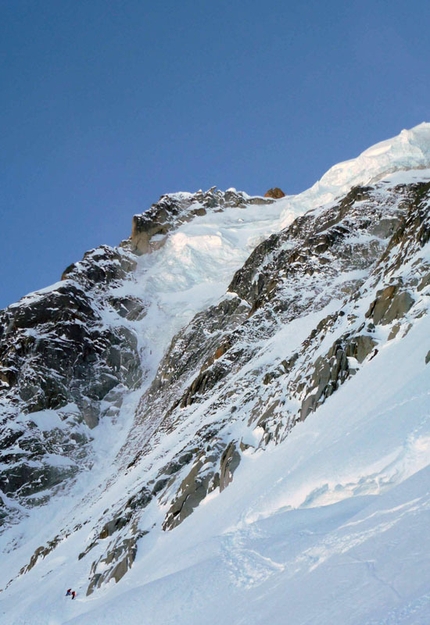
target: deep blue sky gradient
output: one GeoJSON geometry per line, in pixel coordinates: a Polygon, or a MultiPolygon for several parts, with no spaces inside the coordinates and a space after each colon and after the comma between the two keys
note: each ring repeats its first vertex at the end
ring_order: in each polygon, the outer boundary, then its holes
{"type": "Polygon", "coordinates": [[[1,96],[0,139],[0,308],[28,293],[56,281],[67,264],[80,259],[85,251],[103,243],[114,245],[130,235],[132,214],[144,211],[165,192],[232,187],[261,195],[271,186],[281,186],[286,193],[297,193],[312,185],[332,164],[354,157],[369,146],[429,119],[430,3],[423,0],[329,0],[277,1],[133,0],[2,0],[0,7],[0,92],[1,96]]]}

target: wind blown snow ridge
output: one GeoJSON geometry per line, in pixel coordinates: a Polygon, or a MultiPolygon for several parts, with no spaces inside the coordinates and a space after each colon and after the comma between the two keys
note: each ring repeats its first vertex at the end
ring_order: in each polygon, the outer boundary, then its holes
{"type": "MultiPolygon", "coordinates": [[[[294,207],[297,212],[308,210],[317,206],[328,203],[346,193],[354,186],[364,186],[376,183],[386,175],[400,170],[403,171],[430,168],[430,124],[425,122],[409,130],[404,130],[396,137],[380,142],[369,148],[356,158],[334,165],[314,186],[297,196],[289,196],[287,205],[290,209],[294,207]]],[[[289,222],[289,218],[287,214],[281,221],[284,228],[289,222]]]]}

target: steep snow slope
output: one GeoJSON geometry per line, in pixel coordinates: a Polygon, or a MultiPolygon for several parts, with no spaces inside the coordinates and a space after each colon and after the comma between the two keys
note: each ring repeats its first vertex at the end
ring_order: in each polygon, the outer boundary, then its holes
{"type": "Polygon", "coordinates": [[[95,599],[79,595],[74,603],[62,596],[64,589],[72,585],[80,592],[85,583],[83,568],[76,559],[73,541],[81,542],[88,529],[61,543],[56,554],[43,560],[37,573],[12,585],[2,607],[5,623],[71,623],[75,624],[130,623],[166,624],[216,623],[227,616],[232,623],[284,623],[286,614],[291,624],[340,622],[349,624],[425,623],[430,609],[428,552],[430,417],[429,402],[430,386],[425,361],[429,323],[428,315],[413,328],[405,339],[391,344],[356,377],[318,411],[294,429],[284,442],[268,452],[246,455],[230,487],[219,496],[211,499],[173,532],[144,536],[135,565],[119,585],[106,587],[95,599]]]}
{"type": "MultiPolygon", "coordinates": [[[[164,196],[146,220],[141,218],[130,242],[143,252],[131,273],[104,283],[87,282],[96,268],[110,268],[117,252],[96,252],[66,272],[66,284],[86,286],[103,328],[125,328],[136,337],[144,374],[140,386],[121,390],[122,404],[113,412],[110,396],[101,399],[101,420],[92,433],[92,466],[42,507],[21,510],[21,520],[2,534],[1,612],[5,623],[142,623],[188,623],[215,622],[227,617],[233,623],[291,622],[363,624],[424,623],[429,611],[429,568],[423,555],[428,508],[429,421],[428,342],[429,245],[430,125],[424,124],[333,168],[309,192],[270,203],[232,191],[164,196]],[[79,592],[74,603],[61,595],[71,585],[79,592]]],[[[20,418],[48,431],[56,412],[27,412],[24,406],[20,418]]],[[[128,242],[118,258],[134,253],[128,242]]],[[[44,292],[27,300],[43,301],[44,292]]],[[[12,494],[10,505],[21,506],[12,494]]]]}

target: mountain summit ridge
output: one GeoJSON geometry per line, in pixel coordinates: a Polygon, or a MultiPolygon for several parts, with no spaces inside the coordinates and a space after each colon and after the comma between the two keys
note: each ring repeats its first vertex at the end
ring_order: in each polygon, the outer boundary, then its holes
{"type": "MultiPolygon", "coordinates": [[[[302,194],[275,199],[249,196],[237,190],[166,194],[146,212],[134,217],[132,236],[117,248],[101,246],[64,271],[62,282],[27,297],[1,312],[0,357],[2,532],[0,540],[8,566],[0,581],[12,624],[24,623],[36,602],[13,608],[23,589],[47,580],[43,603],[55,623],[103,622],[102,597],[112,596],[109,605],[117,623],[129,597],[138,606],[141,591],[150,623],[216,622],[230,610],[232,622],[267,623],[264,601],[272,598],[271,621],[282,623],[286,596],[291,603],[296,592],[291,622],[297,625],[316,618],[311,599],[327,573],[333,574],[337,593],[318,616],[318,623],[331,623],[332,613],[348,625],[367,622],[413,604],[422,586],[418,578],[406,596],[385,594],[378,587],[383,570],[393,579],[396,572],[383,548],[393,525],[409,522],[407,514],[366,534],[366,509],[382,514],[391,497],[409,510],[402,484],[412,479],[420,517],[425,519],[425,477],[430,437],[428,369],[430,346],[426,344],[430,287],[430,124],[423,124],[366,150],[359,158],[332,167],[318,183],[302,194]],[[355,597],[352,585],[342,592],[341,578],[334,573],[336,558],[365,558],[358,546],[369,544],[381,559],[361,577],[350,576],[364,593],[367,586],[375,592],[353,612],[341,608],[342,595],[355,597]],[[69,587],[70,576],[79,581],[80,609],[63,616],[51,597],[60,582],[69,587]],[[191,598],[191,617],[184,598],[205,570],[209,581],[201,587],[208,606],[191,598]],[[173,610],[170,616],[159,603],[165,588],[173,610]],[[214,600],[218,592],[226,593],[225,607],[214,600]],[[252,596],[255,612],[246,606],[252,596]],[[260,599],[251,594],[258,586],[260,599]]],[[[33,624],[46,623],[46,613],[32,612],[33,624]]],[[[129,611],[130,623],[140,622],[140,608],[129,611]]],[[[430,581],[430,570],[419,560],[421,575],[430,581]]]]}
{"type": "MultiPolygon", "coordinates": [[[[313,186],[296,196],[290,196],[292,204],[299,211],[308,210],[313,206],[325,204],[345,194],[354,186],[366,186],[377,182],[386,175],[399,171],[407,171],[417,169],[425,169],[430,167],[430,123],[424,122],[409,130],[403,129],[401,133],[392,138],[379,142],[368,148],[357,157],[334,165],[313,186]]],[[[280,219],[283,226],[288,225],[288,214],[286,220],[280,219]]]]}

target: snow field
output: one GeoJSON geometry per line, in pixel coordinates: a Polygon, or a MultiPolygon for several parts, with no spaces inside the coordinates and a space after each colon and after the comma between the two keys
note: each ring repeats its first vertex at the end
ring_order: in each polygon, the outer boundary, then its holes
{"type": "MultiPolygon", "coordinates": [[[[245,456],[229,488],[200,507],[182,525],[168,533],[157,531],[141,539],[135,566],[119,584],[107,587],[86,599],[79,591],[85,587],[84,568],[76,559],[76,546],[88,530],[82,528],[28,574],[13,584],[2,608],[10,625],[53,623],[78,625],[119,624],[215,624],[228,613],[233,623],[284,623],[286,614],[291,625],[341,623],[348,625],[416,624],[429,608],[430,565],[427,558],[430,503],[429,481],[430,389],[428,373],[424,361],[430,322],[425,316],[402,341],[395,342],[362,368],[360,376],[351,379],[314,414],[295,428],[283,443],[267,452],[245,456]],[[72,584],[80,593],[73,604],[62,597],[62,592],[72,584]],[[39,605],[35,607],[33,587],[38,586],[39,605]]],[[[112,501],[119,495],[111,491],[112,501]]]]}

